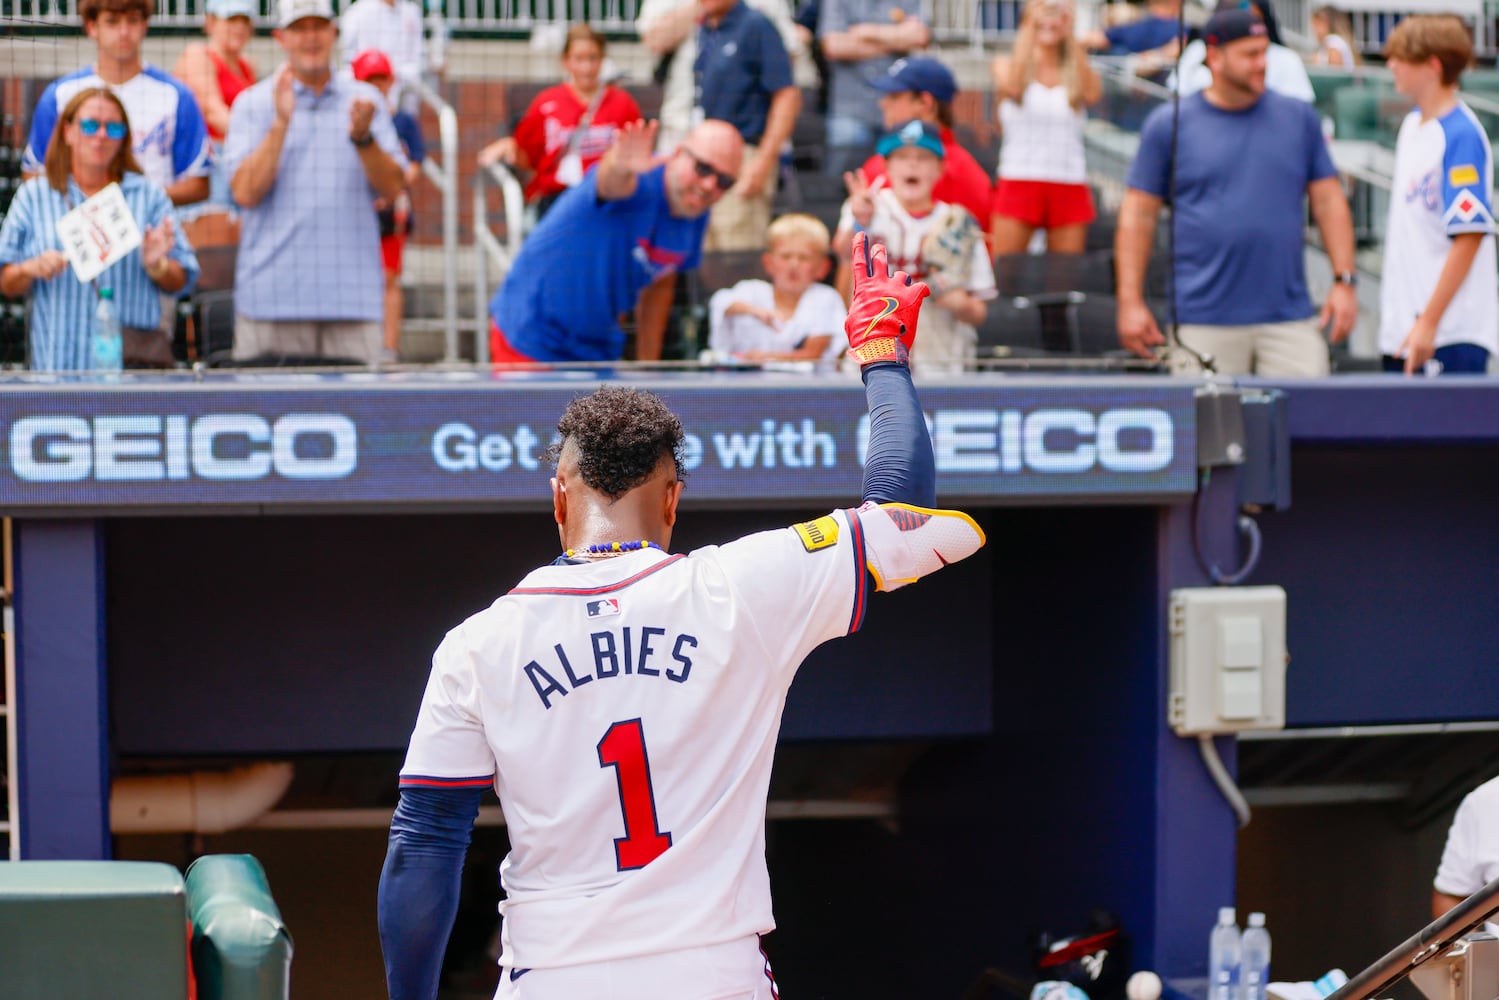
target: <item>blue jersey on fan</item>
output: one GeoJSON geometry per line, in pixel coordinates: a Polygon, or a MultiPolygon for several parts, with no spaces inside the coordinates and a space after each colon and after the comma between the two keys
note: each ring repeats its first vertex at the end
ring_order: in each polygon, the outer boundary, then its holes
{"type": "Polygon", "coordinates": [[[626,199],[602,202],[597,195],[598,168],[592,168],[580,183],[561,197],[527,239],[490,306],[490,314],[512,348],[521,354],[538,361],[612,361],[622,357],[625,337],[618,317],[634,308],[639,292],[660,277],[698,267],[707,217],[677,218],[669,211],[664,164],[640,176],[636,192],[626,199]]]}

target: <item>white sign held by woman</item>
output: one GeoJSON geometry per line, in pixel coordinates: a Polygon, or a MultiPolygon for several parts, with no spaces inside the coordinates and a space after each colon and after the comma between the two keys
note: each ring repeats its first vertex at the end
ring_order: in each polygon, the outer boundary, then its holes
{"type": "Polygon", "coordinates": [[[64,252],[80,282],[89,283],[112,264],[128,254],[142,243],[142,233],[131,213],[118,183],[111,183],[57,220],[56,227],[64,252]]]}

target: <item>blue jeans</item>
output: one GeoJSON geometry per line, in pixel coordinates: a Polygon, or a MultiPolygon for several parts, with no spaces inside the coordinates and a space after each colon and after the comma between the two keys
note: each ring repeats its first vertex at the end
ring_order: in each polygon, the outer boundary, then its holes
{"type": "MultiPolygon", "coordinates": [[[[1481,346],[1467,343],[1458,343],[1438,347],[1434,353],[1434,359],[1440,366],[1435,374],[1486,374],[1488,367],[1489,351],[1481,346]]],[[[1404,359],[1387,355],[1383,355],[1382,360],[1383,371],[1399,373],[1404,371],[1404,359]]]]}

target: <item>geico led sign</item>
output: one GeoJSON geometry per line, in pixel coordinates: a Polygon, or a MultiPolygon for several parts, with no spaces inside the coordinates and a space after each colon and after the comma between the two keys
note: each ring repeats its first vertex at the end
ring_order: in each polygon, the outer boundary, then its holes
{"type": "MultiPolygon", "coordinates": [[[[1157,408],[1129,407],[1096,411],[1073,408],[1043,408],[1027,411],[1012,409],[939,409],[928,415],[937,471],[945,473],[1010,473],[1077,474],[1099,469],[1116,473],[1145,474],[1168,468],[1174,457],[1174,425],[1170,413],[1157,408]]],[[[867,443],[867,416],[859,427],[861,460],[867,443]]]]}
{"type": "Polygon", "coordinates": [[[189,417],[185,415],[77,416],[37,416],[18,419],[11,426],[9,443],[12,472],[20,479],[31,482],[74,482],[89,479],[100,482],[182,480],[193,478],[220,481],[259,480],[273,475],[292,480],[327,480],[348,477],[357,467],[357,431],[353,421],[338,413],[291,413],[271,421],[257,414],[228,413],[189,417]]]}

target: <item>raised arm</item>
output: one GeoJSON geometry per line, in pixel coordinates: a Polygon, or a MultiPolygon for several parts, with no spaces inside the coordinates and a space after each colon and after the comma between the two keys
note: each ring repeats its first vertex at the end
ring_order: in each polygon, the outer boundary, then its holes
{"type": "Polygon", "coordinates": [[[860,363],[869,413],[869,440],[865,464],[863,504],[855,513],[864,536],[866,567],[881,592],[900,588],[976,552],[985,542],[983,531],[963,512],[936,509],[935,462],[930,438],[909,370],[909,351],[915,337],[921,304],[930,291],[903,271],[890,275],[884,245],[869,246],[867,233],[857,233],[852,244],[853,299],[845,326],[850,344],[849,356],[860,363]]]}
{"type": "Polygon", "coordinates": [[[600,201],[622,200],[631,197],[637,189],[639,176],[656,166],[654,149],[659,122],[638,120],[621,126],[615,135],[614,142],[598,165],[597,196],[600,201]]]}
{"type": "Polygon", "coordinates": [[[935,463],[930,439],[910,375],[909,350],[915,338],[921,303],[931,292],[924,282],[914,282],[906,272],[889,273],[886,247],[877,243],[870,250],[868,234],[860,232],[852,240],[852,300],[845,326],[850,345],[849,356],[860,364],[870,415],[870,435],[865,467],[863,495],[864,501],[907,503],[930,508],[935,502],[935,463]]]}
{"type": "Polygon", "coordinates": [[[662,56],[676,49],[694,29],[704,14],[697,0],[686,0],[678,6],[660,15],[640,18],[637,23],[637,30],[641,41],[656,56],[662,56]]]}
{"type": "Polygon", "coordinates": [[[284,65],[277,73],[273,88],[273,101],[274,113],[271,124],[257,146],[239,165],[231,179],[231,193],[240,207],[250,208],[259,204],[273,188],[279,172],[279,162],[295,106],[296,97],[292,88],[293,76],[284,65]]]}

